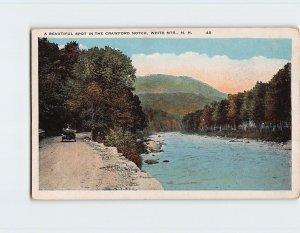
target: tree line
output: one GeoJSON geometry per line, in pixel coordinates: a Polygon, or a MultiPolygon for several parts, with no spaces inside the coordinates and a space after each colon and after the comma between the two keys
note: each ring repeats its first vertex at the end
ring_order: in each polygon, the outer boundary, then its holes
{"type": "Polygon", "coordinates": [[[233,94],[229,94],[227,98],[218,102],[213,102],[204,106],[204,108],[188,114],[183,117],[182,123],[185,131],[190,132],[214,132],[239,131],[246,131],[253,130],[261,133],[265,132],[288,131],[290,132],[291,126],[291,64],[288,63],[274,75],[270,81],[266,83],[258,81],[254,87],[250,90],[233,94]]]}
{"type": "Polygon", "coordinates": [[[48,135],[59,135],[63,127],[70,123],[73,128],[80,130],[87,130],[92,132],[92,136],[94,140],[103,140],[107,139],[111,145],[115,143],[111,139],[118,140],[114,131],[119,132],[117,135],[133,139],[136,131],[143,130],[147,125],[146,117],[142,109],[138,96],[134,94],[135,70],[130,59],[119,50],[107,46],[103,48],[96,47],[86,50],[80,50],[77,42],[70,42],[60,49],[57,44],[51,43],[45,38],[40,38],[38,42],[38,76],[39,98],[39,127],[45,130],[48,135]]]}

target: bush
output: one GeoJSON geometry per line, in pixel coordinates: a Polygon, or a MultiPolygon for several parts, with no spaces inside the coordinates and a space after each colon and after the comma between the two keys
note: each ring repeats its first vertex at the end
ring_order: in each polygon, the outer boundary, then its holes
{"type": "Polygon", "coordinates": [[[119,153],[121,153],[129,160],[133,162],[140,168],[141,168],[142,164],[142,159],[140,155],[139,154],[139,150],[136,138],[135,137],[131,132],[125,131],[120,128],[116,128],[118,129],[111,129],[107,135],[105,136],[104,143],[105,145],[110,146],[116,147],[119,153]]]}

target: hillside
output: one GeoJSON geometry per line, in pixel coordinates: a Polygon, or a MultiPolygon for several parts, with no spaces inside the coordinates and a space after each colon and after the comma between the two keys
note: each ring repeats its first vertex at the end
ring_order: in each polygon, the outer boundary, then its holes
{"type": "Polygon", "coordinates": [[[145,76],[137,78],[135,84],[137,94],[152,93],[188,93],[199,94],[207,98],[218,99],[223,99],[227,97],[227,95],[200,81],[191,78],[186,76],[177,76],[158,74],[153,75],[145,76]]]}
{"type": "Polygon", "coordinates": [[[204,83],[185,76],[174,76],[168,75],[157,74],[137,78],[135,83],[136,93],[139,97],[142,105],[148,117],[149,123],[151,130],[160,131],[176,130],[180,129],[181,121],[183,115],[204,107],[204,105],[214,101],[218,101],[227,97],[227,95],[221,92],[204,83]]]}

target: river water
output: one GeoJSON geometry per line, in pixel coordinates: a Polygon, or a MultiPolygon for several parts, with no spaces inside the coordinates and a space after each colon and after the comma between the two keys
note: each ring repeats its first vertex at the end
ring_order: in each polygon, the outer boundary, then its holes
{"type": "Polygon", "coordinates": [[[287,190],[291,189],[291,150],[286,150],[278,149],[278,145],[273,147],[260,142],[250,141],[250,143],[240,142],[232,142],[228,139],[183,134],[174,132],[152,135],[151,138],[164,143],[163,152],[146,154],[142,155],[144,159],[155,159],[160,163],[151,165],[143,164],[143,169],[161,182],[165,190],[287,190]],[[169,162],[162,162],[165,160],[169,160],[169,162]]]}

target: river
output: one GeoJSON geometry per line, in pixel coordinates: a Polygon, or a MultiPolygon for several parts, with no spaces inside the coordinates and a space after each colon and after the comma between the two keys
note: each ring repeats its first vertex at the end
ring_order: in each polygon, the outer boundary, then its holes
{"type": "Polygon", "coordinates": [[[291,151],[279,149],[279,146],[273,146],[252,140],[248,143],[242,142],[230,142],[229,138],[204,137],[206,136],[182,134],[175,132],[154,134],[150,138],[163,142],[163,152],[146,154],[142,155],[144,159],[154,159],[159,161],[159,163],[150,165],[143,163],[143,169],[161,182],[165,190],[291,190],[291,151]],[[170,162],[162,162],[167,159],[170,162]]]}

